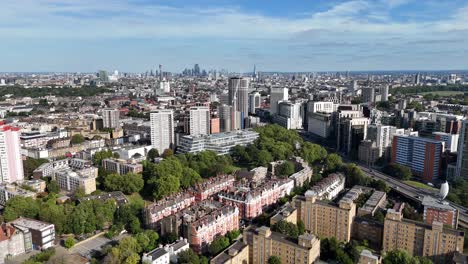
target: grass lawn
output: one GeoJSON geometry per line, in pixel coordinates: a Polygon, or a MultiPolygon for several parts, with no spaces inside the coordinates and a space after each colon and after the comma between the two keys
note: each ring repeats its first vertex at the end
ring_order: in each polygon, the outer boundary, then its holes
{"type": "Polygon", "coordinates": [[[464,93],[465,92],[457,91],[434,91],[432,92],[426,92],[420,93],[421,95],[430,94],[436,95],[437,93],[440,96],[448,96],[463,95],[464,93]]]}
{"type": "Polygon", "coordinates": [[[408,180],[410,181],[404,181],[404,183],[405,183],[416,188],[426,189],[434,191],[438,191],[438,189],[432,187],[426,184],[414,181],[408,180]]]}

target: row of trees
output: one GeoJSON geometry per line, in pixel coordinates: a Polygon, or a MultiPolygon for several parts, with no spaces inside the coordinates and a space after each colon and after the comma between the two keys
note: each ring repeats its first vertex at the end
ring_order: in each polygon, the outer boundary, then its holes
{"type": "Polygon", "coordinates": [[[392,94],[418,94],[430,92],[445,91],[453,91],[468,92],[468,86],[466,85],[448,85],[444,86],[438,85],[436,86],[427,86],[405,87],[401,87],[392,89],[392,94]]]}
{"type": "Polygon", "coordinates": [[[119,241],[118,245],[114,247],[107,249],[105,253],[106,255],[102,263],[109,264],[118,263],[135,264],[140,263],[140,256],[143,252],[147,252],[155,248],[159,243],[159,239],[158,234],[151,230],[147,230],[147,231],[139,233],[134,236],[128,236],[119,241]]]}
{"type": "Polygon", "coordinates": [[[83,234],[90,233],[96,230],[101,230],[106,226],[112,224],[114,215],[116,211],[115,201],[111,200],[104,202],[98,200],[84,201],[77,205],[72,203],[60,204],[56,204],[56,195],[52,194],[42,199],[33,200],[32,198],[18,196],[14,197],[7,202],[3,216],[5,221],[11,221],[21,216],[31,218],[37,219],[54,224],[57,233],[60,234],[72,233],[77,234],[83,234]]]}
{"type": "Polygon", "coordinates": [[[172,155],[168,156],[163,160],[156,164],[148,160],[144,162],[143,178],[145,182],[143,193],[145,196],[157,200],[178,192],[183,189],[186,189],[201,182],[203,178],[207,178],[222,174],[228,174],[233,172],[232,160],[227,156],[219,156],[215,153],[211,151],[205,151],[197,154],[188,154],[172,155]]]}
{"type": "Polygon", "coordinates": [[[409,180],[412,178],[412,174],[411,169],[405,166],[399,164],[393,163],[391,163],[383,168],[383,172],[395,178],[402,180],[409,180]]]}

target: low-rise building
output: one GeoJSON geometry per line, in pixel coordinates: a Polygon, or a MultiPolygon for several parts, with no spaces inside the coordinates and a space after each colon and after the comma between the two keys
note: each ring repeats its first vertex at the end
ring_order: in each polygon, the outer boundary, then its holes
{"type": "Polygon", "coordinates": [[[129,173],[142,173],[143,171],[143,165],[139,163],[138,163],[134,160],[112,159],[106,159],[102,160],[102,165],[106,171],[119,174],[122,175],[129,173]]]}
{"type": "Polygon", "coordinates": [[[180,143],[177,149],[177,152],[182,153],[195,153],[203,151],[210,150],[215,152],[219,155],[223,155],[228,154],[232,148],[239,145],[244,146],[250,144],[258,138],[259,134],[251,130],[240,130],[238,131],[226,132],[208,135],[192,136],[182,136],[180,139],[180,143]]]}
{"type": "Polygon", "coordinates": [[[32,248],[38,250],[43,250],[51,247],[54,245],[55,235],[55,226],[52,224],[37,220],[21,217],[9,223],[16,228],[23,229],[28,229],[31,234],[32,248]]]}
{"type": "Polygon", "coordinates": [[[129,202],[125,195],[120,191],[116,191],[97,195],[87,196],[79,199],[79,202],[95,200],[99,200],[100,201],[105,202],[109,200],[114,200],[116,204],[118,207],[122,205],[126,204],[129,202]]]}
{"type": "Polygon", "coordinates": [[[382,259],[381,258],[380,256],[372,254],[372,252],[366,249],[363,249],[361,253],[358,262],[358,264],[380,264],[382,259]]]}
{"type": "Polygon", "coordinates": [[[233,186],[235,180],[233,176],[231,175],[222,175],[224,176],[219,176],[206,181],[196,185],[193,189],[194,189],[193,194],[194,192],[195,200],[198,201],[202,201],[213,195],[229,188],[233,186]]]}
{"type": "Polygon", "coordinates": [[[0,263],[3,264],[9,258],[14,257],[32,250],[31,234],[28,229],[20,227],[16,228],[12,225],[8,223],[0,224],[0,263]]]}
{"type": "Polygon", "coordinates": [[[142,257],[142,262],[149,264],[165,264],[176,263],[178,258],[177,255],[181,252],[189,249],[189,244],[187,239],[179,239],[179,240],[169,245],[161,246],[147,253],[144,253],[142,257]]]}
{"type": "Polygon", "coordinates": [[[13,184],[3,183],[4,184],[0,184],[0,205],[5,206],[8,200],[16,196],[29,197],[34,198],[36,197],[36,193],[23,189],[18,186],[13,184]]]}
{"type": "Polygon", "coordinates": [[[440,222],[453,228],[458,228],[458,223],[459,213],[457,209],[453,207],[447,202],[441,201],[434,198],[430,196],[424,196],[422,203],[424,207],[424,211],[423,216],[424,222],[431,225],[435,221],[440,222]]]}
{"type": "Polygon", "coordinates": [[[342,174],[338,173],[334,173],[327,176],[329,177],[324,178],[313,186],[310,190],[310,192],[313,192],[315,196],[319,199],[324,199],[331,200],[335,198],[344,188],[345,184],[345,178],[342,174]]]}
{"type": "Polygon", "coordinates": [[[86,173],[76,172],[70,169],[62,169],[54,172],[53,179],[56,180],[61,190],[69,192],[73,192],[80,188],[84,190],[85,194],[89,194],[96,191],[96,187],[97,168],[94,168],[96,173],[92,172],[93,173],[86,173]]]}
{"type": "Polygon", "coordinates": [[[174,214],[190,206],[195,203],[195,198],[192,194],[188,193],[180,193],[175,195],[165,198],[159,201],[146,206],[144,210],[145,214],[145,224],[153,229],[157,229],[157,222],[164,218],[174,214]]]}

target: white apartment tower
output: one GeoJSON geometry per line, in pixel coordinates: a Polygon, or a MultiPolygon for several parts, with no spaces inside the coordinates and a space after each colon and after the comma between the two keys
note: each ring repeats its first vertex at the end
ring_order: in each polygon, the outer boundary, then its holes
{"type": "Polygon", "coordinates": [[[119,110],[115,109],[104,109],[102,110],[103,124],[104,128],[119,128],[120,126],[120,121],[119,117],[120,113],[119,110]]]}
{"type": "Polygon", "coordinates": [[[151,113],[150,114],[151,138],[151,143],[153,147],[157,149],[159,153],[163,153],[164,150],[168,149],[172,149],[174,144],[174,119],[172,110],[159,110],[151,113]]]}
{"type": "Polygon", "coordinates": [[[209,107],[193,107],[191,108],[190,109],[190,135],[195,136],[203,135],[207,135],[210,134],[210,112],[209,107]]]}
{"type": "Polygon", "coordinates": [[[24,180],[24,176],[22,160],[20,152],[20,138],[19,140],[20,132],[18,127],[12,127],[1,122],[0,125],[0,183],[12,183],[24,180]]]}
{"type": "MultiPolygon", "coordinates": [[[[229,103],[233,108],[233,112],[240,112],[241,118],[241,123],[248,115],[248,97],[249,83],[249,79],[241,77],[233,77],[229,79],[228,88],[228,97],[229,103]]],[[[243,127],[242,123],[240,127],[243,127]]]]}
{"type": "Polygon", "coordinates": [[[255,110],[258,108],[260,108],[261,102],[261,96],[259,92],[254,92],[250,94],[249,95],[249,113],[254,114],[255,114],[255,110]]]}
{"type": "Polygon", "coordinates": [[[288,88],[271,88],[270,99],[270,115],[274,116],[275,115],[278,113],[278,106],[279,102],[283,101],[287,101],[289,96],[288,91],[289,93],[288,88]]]}

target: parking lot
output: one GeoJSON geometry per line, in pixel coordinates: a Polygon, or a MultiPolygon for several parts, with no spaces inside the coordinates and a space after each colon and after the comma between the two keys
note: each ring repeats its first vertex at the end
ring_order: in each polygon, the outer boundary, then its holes
{"type": "Polygon", "coordinates": [[[91,255],[93,251],[100,251],[103,247],[111,242],[111,240],[102,235],[97,237],[96,237],[83,242],[73,247],[70,251],[73,253],[77,253],[81,255],[86,257],[91,255]]]}

